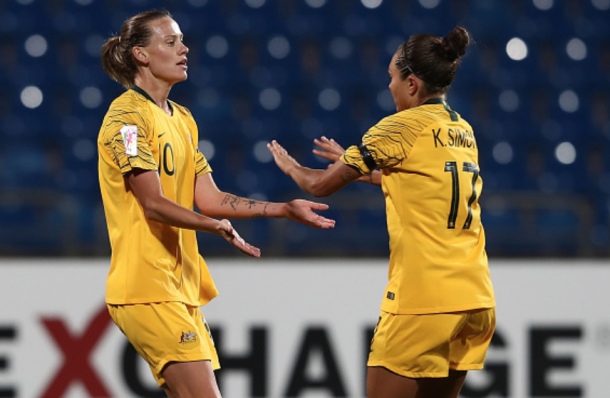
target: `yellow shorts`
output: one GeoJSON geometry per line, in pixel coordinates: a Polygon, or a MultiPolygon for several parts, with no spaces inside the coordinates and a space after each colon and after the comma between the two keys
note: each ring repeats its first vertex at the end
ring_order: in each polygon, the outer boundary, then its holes
{"type": "Polygon", "coordinates": [[[186,362],[206,360],[210,360],[214,370],[220,368],[218,358],[208,325],[199,308],[186,305],[180,302],[163,302],[157,303],[126,305],[108,305],[109,312],[115,323],[126,336],[136,350],[148,363],[160,387],[165,386],[165,380],[161,374],[165,365],[170,362],[186,362]]]}
{"type": "Polygon", "coordinates": [[[411,378],[430,378],[447,377],[449,370],[475,370],[482,369],[487,350],[495,328],[495,308],[449,313],[414,315],[398,315],[382,312],[373,337],[367,367],[383,367],[399,375],[411,378]]]}

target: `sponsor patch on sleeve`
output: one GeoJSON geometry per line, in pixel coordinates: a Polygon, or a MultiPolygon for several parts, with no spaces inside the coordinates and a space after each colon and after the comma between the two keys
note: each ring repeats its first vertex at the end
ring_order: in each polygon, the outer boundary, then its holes
{"type": "Polygon", "coordinates": [[[120,131],[121,132],[125,148],[125,153],[128,155],[137,156],[138,152],[137,145],[137,126],[132,126],[126,125],[121,128],[120,131]]]}

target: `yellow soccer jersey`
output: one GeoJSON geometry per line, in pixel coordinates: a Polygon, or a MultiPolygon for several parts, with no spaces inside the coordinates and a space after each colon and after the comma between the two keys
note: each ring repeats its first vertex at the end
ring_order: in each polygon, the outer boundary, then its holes
{"type": "Polygon", "coordinates": [[[360,145],[350,147],[341,159],[345,164],[358,168],[362,174],[370,174],[376,167],[382,170],[382,187],[386,200],[387,221],[390,239],[389,282],[385,292],[381,310],[396,314],[420,314],[450,312],[496,306],[487,262],[484,231],[481,224],[478,200],[481,193],[482,181],[479,175],[477,144],[471,126],[440,99],[431,99],[421,106],[400,112],[383,119],[366,133],[360,145]]]}
{"type": "Polygon", "coordinates": [[[188,209],[193,209],[195,177],[212,171],[207,161],[197,149],[198,131],[196,124],[189,110],[170,101],[174,113],[170,117],[139,87],[134,86],[115,100],[111,105],[104,119],[98,138],[99,166],[99,179],[112,251],[111,266],[107,281],[106,300],[108,304],[124,304],[178,301],[194,306],[204,305],[218,294],[205,262],[199,254],[195,231],[171,226],[147,219],[140,204],[126,182],[125,175],[134,169],[154,170],[159,173],[163,193],[165,197],[188,209]]]}

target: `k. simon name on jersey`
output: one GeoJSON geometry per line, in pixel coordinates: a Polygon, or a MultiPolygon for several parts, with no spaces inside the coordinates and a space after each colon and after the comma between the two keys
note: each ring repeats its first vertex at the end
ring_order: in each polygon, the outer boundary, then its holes
{"type": "Polygon", "coordinates": [[[471,131],[456,129],[445,129],[441,128],[432,130],[435,148],[445,147],[476,148],[476,141],[474,135],[471,131]]]}

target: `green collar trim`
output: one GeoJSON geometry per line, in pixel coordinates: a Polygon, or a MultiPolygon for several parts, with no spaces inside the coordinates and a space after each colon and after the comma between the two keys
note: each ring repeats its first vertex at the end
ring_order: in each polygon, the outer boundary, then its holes
{"type": "Polygon", "coordinates": [[[458,116],[456,112],[451,109],[445,101],[441,98],[433,98],[428,100],[424,103],[421,105],[434,104],[442,104],[447,112],[448,112],[452,121],[458,121],[458,116]]]}
{"type": "Polygon", "coordinates": [[[434,98],[430,99],[421,105],[434,104],[443,104],[445,103],[443,99],[441,98],[434,98]]]}
{"type": "MultiPolygon", "coordinates": [[[[157,104],[156,103],[149,94],[144,91],[143,89],[138,86],[134,84],[131,88],[133,90],[145,97],[147,99],[154,103],[156,106],[157,104]]],[[[170,101],[167,101],[169,107],[173,114],[173,107],[170,101]]]]}

